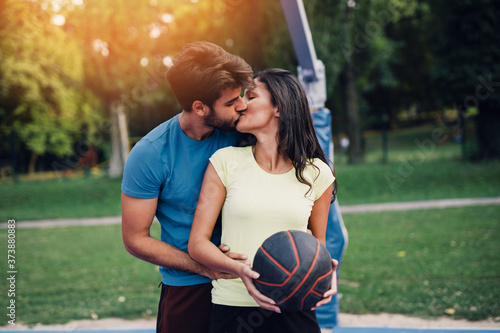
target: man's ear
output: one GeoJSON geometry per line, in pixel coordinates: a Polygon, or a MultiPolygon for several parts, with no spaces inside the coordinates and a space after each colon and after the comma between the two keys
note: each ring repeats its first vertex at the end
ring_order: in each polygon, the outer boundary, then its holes
{"type": "Polygon", "coordinates": [[[201,117],[207,116],[206,115],[206,111],[207,113],[208,109],[205,104],[198,100],[195,100],[192,104],[192,110],[196,113],[201,117]]]}

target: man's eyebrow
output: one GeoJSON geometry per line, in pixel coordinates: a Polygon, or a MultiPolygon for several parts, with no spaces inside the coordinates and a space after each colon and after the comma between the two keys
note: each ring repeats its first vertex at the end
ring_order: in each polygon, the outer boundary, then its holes
{"type": "Polygon", "coordinates": [[[236,97],[226,102],[225,101],[225,105],[228,105],[233,103],[239,98],[241,97],[239,96],[236,97]]]}

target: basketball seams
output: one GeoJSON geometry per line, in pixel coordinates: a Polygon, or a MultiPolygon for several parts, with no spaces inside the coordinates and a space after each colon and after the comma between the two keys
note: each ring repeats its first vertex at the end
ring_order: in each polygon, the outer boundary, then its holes
{"type": "MultiPolygon", "coordinates": [[[[315,240],[317,241],[317,246],[315,255],[306,274],[304,276],[301,281],[291,293],[285,298],[278,303],[277,302],[278,305],[283,303],[286,301],[296,293],[305,282],[307,280],[313,269],[316,264],[320,251],[320,244],[319,240],[315,240]]],[[[293,242],[294,248],[295,246],[295,242],[293,242]]],[[[288,232],[290,235],[291,238],[291,234],[288,232]]],[[[295,250],[296,252],[296,247],[295,250]]]]}
{"type": "Polygon", "coordinates": [[[257,289],[267,296],[272,298],[280,308],[290,311],[295,311],[312,307],[323,298],[324,293],[330,288],[331,278],[333,270],[329,253],[321,242],[313,236],[304,232],[295,230],[290,230],[277,233],[267,239],[258,250],[256,256],[260,260],[253,263],[263,271],[261,277],[254,280],[257,289]],[[327,265],[327,258],[330,265],[327,265]]]}
{"type": "Polygon", "coordinates": [[[305,299],[312,293],[322,298],[324,296],[315,290],[315,288],[320,281],[332,274],[333,268],[333,266],[327,273],[317,278],[315,282],[302,299],[301,304],[301,308],[305,307],[304,306],[305,299]]]}
{"type": "Polygon", "coordinates": [[[289,272],[272,257],[261,247],[261,249],[265,256],[286,273],[288,277],[281,283],[275,283],[267,282],[259,280],[253,280],[258,283],[269,286],[277,287],[281,287],[287,284],[290,279],[292,278],[294,273],[298,270],[299,266],[297,265],[292,272],[289,272]]]}
{"type": "Polygon", "coordinates": [[[289,276],[281,283],[273,283],[256,280],[254,281],[269,286],[281,287],[287,284],[290,279],[292,278],[295,273],[300,267],[300,260],[294,239],[289,231],[286,231],[290,239],[292,247],[293,247],[296,260],[296,264],[292,272],[289,271],[285,268],[273,257],[265,250],[263,246],[260,247],[260,249],[268,259],[272,262],[279,268],[289,276]]]}
{"type": "MultiPolygon", "coordinates": [[[[261,246],[260,249],[265,254],[267,258],[273,262],[274,264],[288,275],[292,274],[284,267],[273,257],[261,246]]],[[[293,269],[295,270],[298,266],[298,265],[293,269]]]]}

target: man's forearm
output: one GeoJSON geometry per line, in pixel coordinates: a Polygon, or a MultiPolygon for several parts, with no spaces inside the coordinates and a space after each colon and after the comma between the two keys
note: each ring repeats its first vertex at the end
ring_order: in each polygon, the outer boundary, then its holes
{"type": "Polygon", "coordinates": [[[187,252],[181,250],[169,244],[155,238],[148,236],[143,236],[125,244],[127,251],[136,257],[153,264],[181,271],[185,271],[207,276],[207,268],[203,265],[192,259],[187,252]]]}

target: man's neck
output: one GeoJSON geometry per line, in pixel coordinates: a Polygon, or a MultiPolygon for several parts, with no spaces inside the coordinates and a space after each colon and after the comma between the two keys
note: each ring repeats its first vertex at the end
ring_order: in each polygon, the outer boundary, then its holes
{"type": "Polygon", "coordinates": [[[199,141],[204,140],[210,137],[215,129],[204,124],[202,119],[194,112],[191,112],[183,110],[179,117],[179,123],[182,130],[188,137],[194,140],[199,141]]]}

